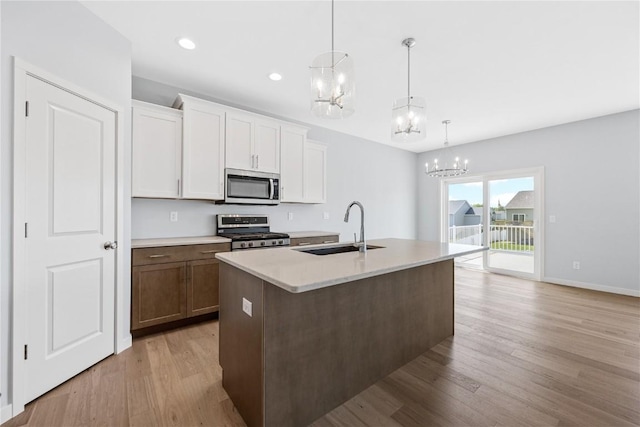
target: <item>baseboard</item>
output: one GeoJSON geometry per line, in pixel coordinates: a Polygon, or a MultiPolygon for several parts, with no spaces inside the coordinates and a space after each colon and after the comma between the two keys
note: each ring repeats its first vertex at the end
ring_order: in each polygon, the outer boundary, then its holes
{"type": "Polygon", "coordinates": [[[118,354],[123,351],[132,346],[132,336],[131,334],[127,334],[124,338],[119,341],[116,347],[116,354],[118,354]]]}
{"type": "Polygon", "coordinates": [[[595,284],[569,280],[561,279],[550,277],[544,277],[543,281],[549,283],[586,289],[605,292],[624,295],[636,297],[640,297],[640,289],[638,290],[595,284]]]}
{"type": "Polygon", "coordinates": [[[9,404],[0,409],[0,424],[1,424],[7,421],[13,417],[12,406],[13,405],[9,404]]]}

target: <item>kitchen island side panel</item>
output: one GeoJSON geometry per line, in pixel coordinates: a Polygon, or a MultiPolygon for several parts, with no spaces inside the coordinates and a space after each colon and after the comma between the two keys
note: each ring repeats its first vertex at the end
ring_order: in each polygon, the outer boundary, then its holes
{"type": "Polygon", "coordinates": [[[220,300],[219,323],[219,358],[223,373],[223,387],[248,426],[263,426],[263,398],[263,280],[225,263],[220,263],[220,287],[219,292],[220,300]],[[251,302],[251,317],[243,311],[243,297],[251,302]]]}
{"type": "Polygon", "coordinates": [[[454,320],[453,259],[307,292],[294,294],[265,282],[264,291],[264,344],[265,426],[300,426],[307,425],[453,334],[454,320]]]}

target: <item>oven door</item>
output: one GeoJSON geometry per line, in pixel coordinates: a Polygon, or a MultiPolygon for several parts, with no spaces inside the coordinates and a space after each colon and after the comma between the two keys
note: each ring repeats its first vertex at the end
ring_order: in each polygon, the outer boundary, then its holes
{"type": "Polygon", "coordinates": [[[279,175],[270,173],[232,169],[225,169],[225,203],[239,204],[270,205],[275,205],[279,203],[279,175]]]}

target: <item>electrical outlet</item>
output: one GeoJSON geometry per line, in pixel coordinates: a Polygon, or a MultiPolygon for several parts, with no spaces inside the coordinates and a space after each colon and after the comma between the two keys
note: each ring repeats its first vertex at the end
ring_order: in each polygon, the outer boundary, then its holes
{"type": "Polygon", "coordinates": [[[178,212],[174,211],[170,212],[170,221],[173,222],[177,222],[178,220],[178,212]]]}
{"type": "Polygon", "coordinates": [[[330,218],[329,212],[324,212],[323,215],[323,219],[325,220],[329,220],[330,218]]]}
{"type": "Polygon", "coordinates": [[[580,270],[580,262],[578,261],[573,261],[573,269],[578,270],[580,270]]]}
{"type": "Polygon", "coordinates": [[[293,212],[288,212],[288,219],[289,221],[293,220],[293,212]]]}
{"type": "Polygon", "coordinates": [[[242,301],[242,310],[250,317],[252,317],[252,303],[248,300],[245,298],[243,298],[242,301]]]}

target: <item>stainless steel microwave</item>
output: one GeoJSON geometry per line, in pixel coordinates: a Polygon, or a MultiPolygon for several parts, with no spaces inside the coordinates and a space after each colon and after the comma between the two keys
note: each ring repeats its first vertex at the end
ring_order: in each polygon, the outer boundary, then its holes
{"type": "Polygon", "coordinates": [[[237,204],[270,205],[274,205],[279,204],[280,198],[279,184],[280,180],[279,174],[261,172],[235,169],[225,169],[225,203],[237,204]]]}

